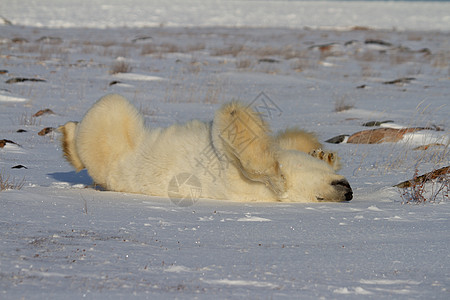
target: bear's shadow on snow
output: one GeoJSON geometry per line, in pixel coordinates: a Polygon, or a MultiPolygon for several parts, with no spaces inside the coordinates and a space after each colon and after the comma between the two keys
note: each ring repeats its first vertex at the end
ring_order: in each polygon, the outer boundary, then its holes
{"type": "Polygon", "coordinates": [[[94,184],[92,179],[87,172],[87,170],[83,170],[79,172],[78,173],[74,171],[66,172],[58,172],[46,174],[49,176],[58,181],[63,182],[69,183],[71,185],[83,184],[84,185],[90,185],[94,184]]]}

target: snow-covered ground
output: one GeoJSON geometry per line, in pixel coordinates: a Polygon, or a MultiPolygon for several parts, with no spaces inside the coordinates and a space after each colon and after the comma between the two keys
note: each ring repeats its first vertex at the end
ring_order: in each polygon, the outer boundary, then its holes
{"type": "Polygon", "coordinates": [[[449,30],[450,18],[450,3],[430,1],[417,2],[371,1],[367,2],[355,1],[339,1],[253,0],[154,0],[150,1],[144,0],[90,0],[68,1],[52,0],[38,1],[26,0],[22,1],[10,0],[3,0],[0,4],[0,14],[15,24],[42,27],[85,27],[94,28],[160,26],[182,27],[205,26],[248,27],[277,27],[300,28],[304,27],[321,28],[347,28],[355,25],[372,27],[380,29],[419,30],[449,30]]]}
{"type": "Polygon", "coordinates": [[[0,191],[0,299],[123,298],[226,298],[275,299],[283,298],[326,299],[347,298],[448,299],[450,295],[450,201],[441,193],[433,204],[402,204],[401,192],[391,186],[413,177],[416,167],[420,174],[449,165],[450,30],[449,3],[370,2],[222,1],[112,1],[69,2],[49,1],[0,1],[0,16],[14,24],[0,26],[0,140],[8,140],[0,150],[0,178],[23,188],[0,191]],[[401,142],[369,145],[324,143],[325,147],[338,152],[344,164],[341,173],[347,177],[355,193],[350,203],[240,203],[199,199],[189,207],[179,207],[169,199],[94,190],[87,172],[76,173],[63,158],[56,131],[40,136],[39,131],[81,118],[90,105],[106,93],[119,93],[130,99],[144,114],[148,126],[164,126],[193,119],[210,120],[219,105],[234,98],[249,103],[276,105],[276,113],[265,116],[275,131],[294,125],[316,132],[321,140],[378,127],[362,127],[365,122],[393,120],[382,126],[431,128],[407,135],[401,142]],[[49,108],[53,112],[34,117],[33,113],[49,108]],[[121,68],[126,73],[111,74],[121,68]],[[427,150],[414,150],[428,144],[427,150]]]}

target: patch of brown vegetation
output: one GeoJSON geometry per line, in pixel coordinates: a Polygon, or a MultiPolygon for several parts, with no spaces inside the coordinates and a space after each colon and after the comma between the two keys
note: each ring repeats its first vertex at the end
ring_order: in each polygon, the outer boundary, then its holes
{"type": "Polygon", "coordinates": [[[425,182],[439,178],[443,178],[445,175],[450,174],[450,166],[447,166],[427,173],[420,176],[414,177],[414,179],[413,179],[399,183],[399,184],[395,185],[395,187],[401,188],[405,188],[410,187],[414,184],[421,183],[425,183],[425,182]]]}
{"type": "Polygon", "coordinates": [[[1,172],[0,170],[0,191],[9,190],[14,189],[19,190],[23,187],[25,183],[25,179],[23,179],[20,181],[16,181],[15,179],[11,179],[9,175],[5,175],[2,170],[1,172]]]}
{"type": "Polygon", "coordinates": [[[127,73],[131,72],[132,70],[132,68],[130,64],[124,61],[118,61],[114,63],[110,70],[110,74],[127,73]]]}
{"type": "Polygon", "coordinates": [[[430,143],[432,144],[422,145],[417,147],[412,150],[427,150],[432,147],[445,147],[445,145],[444,144],[436,143],[430,143]]]}

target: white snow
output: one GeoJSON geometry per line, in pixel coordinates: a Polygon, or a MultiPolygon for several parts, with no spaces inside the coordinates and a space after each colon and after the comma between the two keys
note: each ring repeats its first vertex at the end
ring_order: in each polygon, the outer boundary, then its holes
{"type": "MultiPolygon", "coordinates": [[[[430,204],[403,204],[402,194],[393,185],[428,171],[450,165],[449,145],[450,53],[450,2],[226,1],[222,0],[38,1],[1,0],[0,21],[7,19],[15,25],[0,25],[0,140],[9,140],[0,151],[0,173],[4,183],[25,186],[0,192],[0,299],[104,299],[144,298],[302,299],[448,299],[450,283],[450,202],[443,192],[430,204]],[[85,170],[77,174],[63,158],[56,131],[39,137],[40,130],[78,120],[101,95],[118,92],[132,101],[144,115],[147,126],[162,127],[192,119],[211,120],[215,110],[225,102],[234,99],[273,109],[265,116],[275,132],[292,125],[316,132],[320,141],[373,128],[361,126],[368,121],[394,121],[383,125],[397,128],[416,127],[430,128],[406,135],[401,142],[370,145],[324,143],[324,147],[338,152],[344,165],[340,173],[347,177],[355,194],[350,203],[238,203],[195,198],[188,207],[177,206],[170,199],[112,192],[96,188],[85,170]],[[129,64],[132,72],[110,75],[110,70],[118,60],[129,64]],[[46,81],[5,82],[12,78],[40,78],[46,81]],[[48,107],[55,113],[32,117],[37,111],[48,107]],[[384,84],[398,78],[415,78],[409,82],[384,84]],[[338,104],[350,105],[348,110],[336,112],[338,104]],[[413,150],[427,145],[426,150],[413,150]]],[[[427,184],[427,196],[433,195],[442,183],[427,184]]]]}
{"type": "Polygon", "coordinates": [[[0,102],[24,102],[28,100],[25,98],[16,97],[5,95],[1,95],[0,93],[0,102]]]}
{"type": "Polygon", "coordinates": [[[170,266],[163,271],[167,272],[180,273],[184,272],[188,272],[192,271],[188,268],[183,266],[170,266]]]}
{"type": "Polygon", "coordinates": [[[239,1],[217,0],[151,0],[129,0],[125,1],[113,0],[106,2],[102,0],[82,0],[71,2],[55,0],[35,1],[27,1],[3,0],[0,7],[2,15],[14,24],[41,27],[58,27],[71,28],[76,27],[99,28],[160,26],[181,27],[205,26],[246,27],[331,28],[345,29],[356,25],[381,29],[418,30],[449,30],[450,18],[450,3],[429,1],[412,2],[371,1],[362,3],[358,1],[327,1],[243,0],[239,1]]]}
{"type": "Polygon", "coordinates": [[[364,289],[365,288],[360,287],[356,287],[352,289],[349,290],[349,289],[345,287],[343,288],[339,288],[333,291],[334,293],[339,294],[347,295],[351,294],[360,295],[372,295],[373,293],[364,289]]]}
{"type": "Polygon", "coordinates": [[[268,282],[253,281],[243,280],[235,280],[223,279],[221,280],[204,280],[204,282],[211,284],[218,285],[239,286],[264,287],[271,288],[280,288],[280,287],[268,282]]]}
{"type": "Polygon", "coordinates": [[[368,210],[375,211],[383,211],[377,207],[373,205],[372,205],[368,207],[368,210]]]}
{"type": "Polygon", "coordinates": [[[244,218],[240,218],[236,221],[241,222],[267,222],[271,221],[270,219],[254,216],[248,215],[247,213],[244,218]]]}
{"type": "Polygon", "coordinates": [[[421,284],[421,282],[409,280],[382,280],[384,279],[376,280],[366,280],[362,279],[361,278],[360,283],[364,284],[375,285],[395,285],[400,284],[417,285],[421,284]]]}
{"type": "Polygon", "coordinates": [[[118,73],[113,76],[113,78],[122,80],[135,81],[154,81],[163,80],[165,79],[157,76],[153,76],[144,74],[128,73],[118,73]]]}

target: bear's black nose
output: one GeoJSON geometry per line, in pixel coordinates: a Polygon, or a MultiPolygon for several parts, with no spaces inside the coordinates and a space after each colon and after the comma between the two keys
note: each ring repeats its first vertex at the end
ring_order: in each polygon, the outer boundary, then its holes
{"type": "Polygon", "coordinates": [[[331,185],[335,186],[336,189],[342,194],[344,199],[341,200],[345,201],[343,200],[348,201],[352,200],[353,196],[353,193],[349,183],[346,179],[341,179],[343,180],[337,180],[332,182],[331,185]]]}

